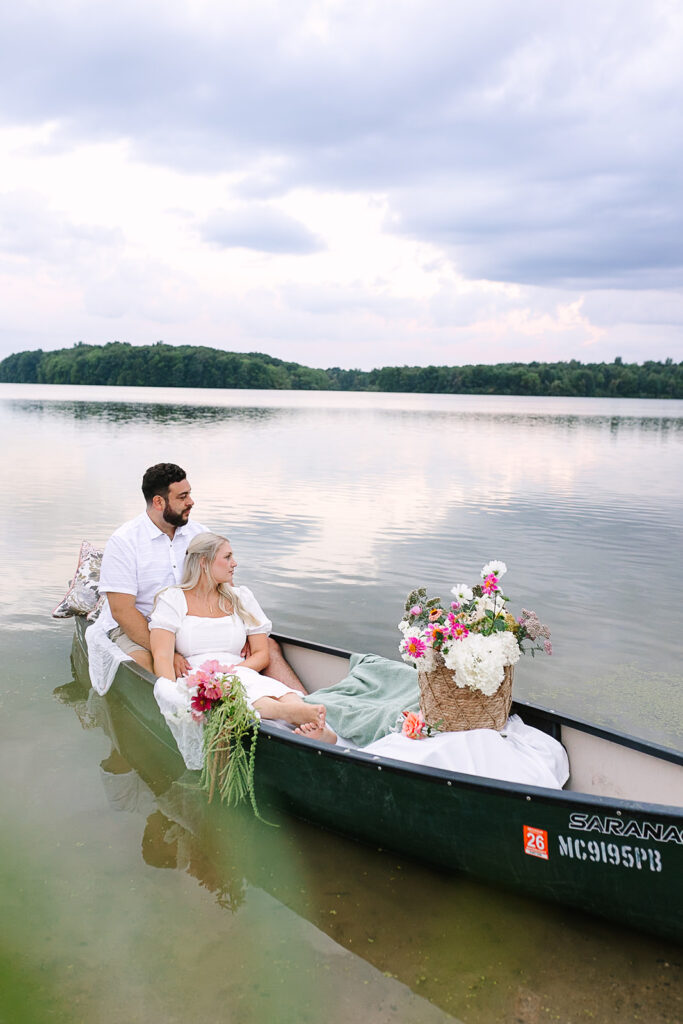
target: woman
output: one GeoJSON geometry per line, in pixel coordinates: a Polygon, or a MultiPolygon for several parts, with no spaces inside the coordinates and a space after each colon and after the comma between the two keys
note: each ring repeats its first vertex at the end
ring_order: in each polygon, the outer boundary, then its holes
{"type": "Polygon", "coordinates": [[[249,588],[233,586],[233,576],[237,564],[229,541],[224,537],[210,533],[202,533],[193,539],[188,547],[181,585],[160,590],[149,622],[151,647],[156,675],[175,681],[173,657],[176,650],[185,656],[195,669],[205,661],[214,659],[232,666],[244,685],[248,703],[265,719],[279,719],[296,726],[311,724],[325,731],[325,707],[304,702],[300,693],[263,674],[269,663],[267,639],[272,627],[249,588]],[[248,636],[250,652],[246,658],[241,657],[248,636]]]}

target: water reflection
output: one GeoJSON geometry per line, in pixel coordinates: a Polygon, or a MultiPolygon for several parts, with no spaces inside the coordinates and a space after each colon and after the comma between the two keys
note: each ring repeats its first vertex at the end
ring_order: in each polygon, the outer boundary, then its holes
{"type": "Polygon", "coordinates": [[[444,595],[455,582],[472,579],[492,556],[507,560],[513,609],[534,607],[554,631],[555,656],[544,663],[525,663],[516,683],[521,696],[673,745],[680,741],[683,710],[672,704],[669,678],[680,678],[679,605],[673,582],[681,576],[683,402],[489,399],[484,397],[252,392],[168,392],[130,389],[131,401],[97,402],[89,389],[55,389],[59,402],[48,401],[43,393],[0,400],[0,430],[14,442],[5,452],[5,471],[13,487],[0,546],[5,585],[0,593],[0,623],[16,633],[48,628],[43,612],[58,603],[72,575],[81,539],[103,544],[116,527],[141,512],[140,475],[145,466],[169,459],[187,467],[196,501],[193,517],[231,538],[238,556],[238,580],[252,587],[281,632],[357,650],[396,656],[396,626],[406,592],[417,584],[444,595]],[[624,700],[595,681],[614,674],[624,679],[624,700]],[[636,680],[645,688],[634,697],[636,680]]]}
{"type": "Polygon", "coordinates": [[[28,416],[39,416],[78,422],[90,420],[123,426],[130,424],[169,424],[189,426],[238,420],[254,421],[269,420],[278,414],[275,410],[263,408],[218,408],[211,406],[191,406],[171,404],[158,404],[101,403],[82,401],[14,401],[13,405],[18,413],[28,416]]]}
{"type": "MultiPolygon", "coordinates": [[[[272,929],[286,917],[290,948],[305,933],[309,950],[315,950],[332,989],[361,985],[360,1008],[364,1019],[414,1021],[466,1020],[469,1024],[514,1021],[536,1024],[545,1019],[613,1021],[616,1006],[637,1007],[640,1018],[652,1023],[676,1019],[680,964],[675,947],[595,921],[579,913],[543,905],[457,877],[441,875],[382,850],[370,850],[282,817],[280,830],[268,830],[250,815],[210,805],[168,758],[156,757],[114,697],[86,696],[78,682],[57,689],[56,696],[73,707],[85,728],[103,728],[111,743],[111,752],[100,767],[100,774],[119,776],[126,799],[107,800],[116,811],[137,814],[144,864],[194,880],[234,922],[237,930],[224,937],[223,958],[229,963],[253,922],[249,915],[257,904],[270,916],[272,929]],[[381,1014],[388,1000],[394,1013],[381,1014]]],[[[292,1021],[301,1019],[309,996],[304,985],[292,1010],[292,1021]]],[[[290,953],[279,952],[281,968],[291,967],[290,953]]],[[[334,1011],[324,1010],[321,1019],[335,1020],[334,1011]]],[[[232,995],[245,996],[238,984],[232,995]]]]}
{"type": "MultiPolygon", "coordinates": [[[[147,759],[147,772],[141,764],[142,774],[134,769],[121,751],[115,721],[124,717],[113,701],[102,698],[92,690],[86,691],[82,683],[75,680],[56,689],[53,694],[57,700],[73,709],[84,729],[100,728],[107,736],[111,745],[110,753],[99,763],[100,775],[107,802],[113,812],[138,814],[144,823],[141,839],[141,852],[144,863],[154,868],[184,871],[212,894],[220,907],[233,913],[244,903],[246,880],[233,857],[223,847],[220,867],[210,856],[201,839],[208,807],[202,793],[196,790],[196,778],[188,773],[186,780],[183,771],[175,779],[173,761],[162,770],[147,759]]],[[[135,756],[134,731],[128,726],[130,756],[135,756]]],[[[126,736],[126,722],[122,721],[123,735],[126,736]]],[[[240,845],[233,836],[234,845],[240,845]]]]}
{"type": "MultiPolygon", "coordinates": [[[[350,410],[381,416],[391,430],[392,420],[409,428],[425,424],[430,431],[460,426],[459,421],[473,428],[490,423],[502,428],[523,432],[540,427],[561,428],[569,434],[582,430],[606,431],[613,435],[634,431],[654,432],[662,435],[683,430],[683,414],[652,415],[645,411],[617,416],[597,408],[580,412],[518,408],[514,410],[484,409],[462,405],[462,396],[424,396],[424,407],[417,409],[411,407],[416,396],[391,396],[368,393],[357,395],[336,394],[339,403],[330,406],[315,392],[317,403],[305,402],[299,404],[281,403],[280,392],[266,392],[271,396],[269,404],[248,404],[254,392],[221,392],[222,401],[216,404],[187,401],[188,392],[178,388],[178,399],[170,392],[166,392],[164,401],[138,402],[6,398],[5,402],[18,414],[76,421],[94,420],[105,424],[130,425],[158,424],[190,427],[234,421],[267,421],[286,416],[307,416],[312,412],[344,417],[350,410]],[[451,408],[430,408],[430,398],[440,399],[439,405],[450,402],[451,408]],[[365,399],[365,405],[358,407],[358,398],[365,399]],[[408,407],[400,408],[402,398],[408,407]],[[391,405],[382,400],[393,398],[391,405]]],[[[485,406],[485,396],[466,396],[476,398],[485,406]]],[[[669,406],[677,408],[683,403],[671,402],[669,406]]],[[[530,406],[541,400],[526,399],[530,406]]],[[[576,399],[577,404],[586,400],[576,399]]]]}

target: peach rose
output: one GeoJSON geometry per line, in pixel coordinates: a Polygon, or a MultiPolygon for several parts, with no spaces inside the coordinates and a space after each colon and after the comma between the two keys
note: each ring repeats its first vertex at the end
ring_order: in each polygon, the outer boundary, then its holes
{"type": "Polygon", "coordinates": [[[404,712],[404,720],[401,733],[411,739],[418,739],[422,738],[422,731],[425,725],[425,720],[421,713],[417,712],[404,712]]]}

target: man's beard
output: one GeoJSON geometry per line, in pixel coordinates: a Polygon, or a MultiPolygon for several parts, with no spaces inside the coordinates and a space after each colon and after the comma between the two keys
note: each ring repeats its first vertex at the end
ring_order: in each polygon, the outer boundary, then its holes
{"type": "Polygon", "coordinates": [[[168,502],[166,501],[162,517],[170,525],[177,527],[185,525],[188,519],[190,510],[186,510],[181,513],[173,512],[170,507],[168,502]]]}

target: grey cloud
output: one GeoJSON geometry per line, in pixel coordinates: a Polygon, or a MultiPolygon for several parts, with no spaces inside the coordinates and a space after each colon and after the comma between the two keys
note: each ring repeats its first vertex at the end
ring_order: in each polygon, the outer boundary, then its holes
{"type": "Polygon", "coordinates": [[[225,248],[237,247],[270,253],[309,254],[323,249],[325,244],[296,219],[275,208],[257,204],[253,204],[246,208],[234,210],[218,210],[213,212],[201,226],[200,232],[204,241],[225,248]]]}
{"type": "Polygon", "coordinates": [[[394,229],[420,239],[427,238],[449,249],[468,276],[515,282],[589,288],[677,288],[683,280],[683,196],[678,180],[644,184],[616,174],[587,178],[578,184],[561,177],[552,182],[489,182],[442,186],[429,193],[421,190],[403,191],[397,195],[394,229]]]}
{"type": "Polygon", "coordinates": [[[462,144],[486,148],[487,124],[501,107],[511,110],[513,102],[487,97],[492,84],[508,75],[507,66],[534,31],[548,31],[554,22],[543,2],[530,3],[506,24],[499,3],[484,0],[476,6],[438,1],[405,5],[398,16],[394,4],[376,4],[352,13],[331,8],[328,38],[305,33],[306,18],[317,5],[295,0],[285,7],[255,3],[249,14],[244,7],[216,6],[204,20],[182,14],[171,4],[63,5],[40,12],[23,4],[0,12],[0,79],[6,86],[5,118],[21,121],[59,119],[73,138],[127,135],[146,156],[200,169],[234,166],[247,159],[278,155],[283,182],[304,175],[314,181],[317,167],[326,180],[365,182],[374,169],[386,181],[410,180],[423,169],[422,154],[404,143],[428,144],[436,152],[460,152],[462,144]],[[463,138],[450,138],[454,128],[463,138]]]}
{"type": "MultiPolygon", "coordinates": [[[[0,85],[6,98],[3,117],[12,123],[59,120],[57,141],[126,136],[140,158],[190,170],[242,172],[241,194],[262,200],[301,187],[382,192],[396,213],[393,229],[446,247],[466,276],[546,284],[651,288],[655,275],[664,287],[678,284],[683,258],[679,170],[683,156],[680,49],[682,23],[675,4],[626,5],[616,0],[554,4],[536,0],[512,7],[503,0],[482,0],[477,4],[430,0],[421,3],[321,6],[298,0],[289,4],[213,5],[200,14],[180,4],[123,3],[55,4],[54,10],[7,4],[0,13],[0,85]]],[[[246,245],[261,242],[244,226],[246,245]]],[[[218,225],[204,227],[222,245],[218,225]]]]}

